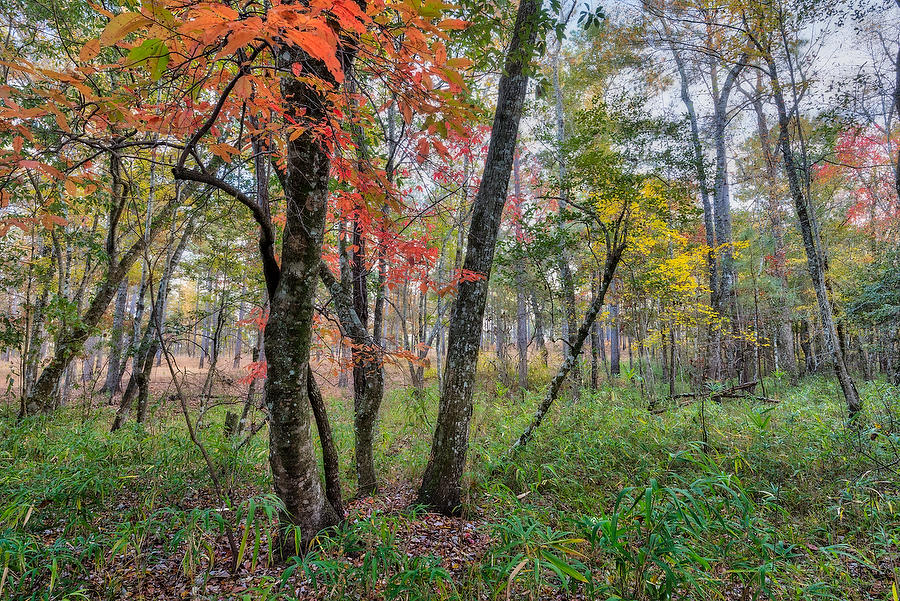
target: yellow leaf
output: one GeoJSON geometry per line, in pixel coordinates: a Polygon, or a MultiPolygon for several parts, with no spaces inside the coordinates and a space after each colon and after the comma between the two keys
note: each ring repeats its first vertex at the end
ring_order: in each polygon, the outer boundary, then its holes
{"type": "Polygon", "coordinates": [[[451,58],[446,61],[446,66],[456,69],[465,69],[473,65],[473,61],[467,58],[458,57],[456,58],[451,58]]]}
{"type": "Polygon", "coordinates": [[[138,13],[121,13],[112,18],[102,33],[100,37],[99,41],[102,46],[110,46],[115,44],[131,33],[137,30],[143,26],[152,24],[146,17],[138,13]]]}
{"type": "Polygon", "coordinates": [[[66,179],[64,183],[64,187],[66,192],[69,196],[76,197],[82,197],[86,195],[84,190],[80,189],[76,181],[72,179],[66,179]]]}

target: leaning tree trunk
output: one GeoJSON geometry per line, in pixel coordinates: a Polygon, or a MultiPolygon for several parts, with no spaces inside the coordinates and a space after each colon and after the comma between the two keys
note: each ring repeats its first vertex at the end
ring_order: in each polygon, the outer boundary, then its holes
{"type": "Polygon", "coordinates": [[[513,446],[514,451],[525,446],[531,438],[557,396],[564,381],[575,362],[598,314],[602,308],[607,290],[614,277],[615,271],[624,249],[624,240],[609,245],[600,287],[587,312],[581,325],[576,334],[573,348],[566,348],[564,360],[548,387],[543,399],[530,423],[513,446]]]}
{"type": "Polygon", "coordinates": [[[474,203],[464,265],[465,272],[474,276],[461,281],[450,321],[445,374],[432,447],[418,496],[420,502],[448,515],[460,512],[461,482],[468,445],[469,424],[472,412],[472,399],[480,338],[490,275],[501,217],[506,200],[518,130],[527,87],[526,67],[530,64],[537,35],[539,2],[535,0],[521,0],[499,87],[498,99],[484,171],[474,203]]]}
{"type": "Polygon", "coordinates": [[[790,120],[774,59],[770,55],[766,59],[773,90],[773,94],[779,118],[779,144],[791,195],[794,203],[807,257],[808,268],[816,295],[818,307],[822,323],[824,341],[827,353],[831,355],[833,365],[848,406],[848,411],[851,417],[861,410],[861,401],[854,382],[847,369],[844,356],[839,342],[831,302],[828,293],[823,260],[824,249],[821,248],[821,242],[802,189],[796,161],[789,138],[790,120]]]}
{"type": "MultiPolygon", "coordinates": [[[[60,334],[55,346],[54,355],[41,374],[23,405],[26,414],[51,411],[55,406],[59,382],[74,357],[80,353],[92,330],[98,325],[124,277],[147,245],[159,231],[161,223],[157,223],[148,233],[133,244],[120,260],[109,268],[107,274],[78,323],[60,334]]],[[[174,208],[174,202],[170,206],[174,208]]]]}

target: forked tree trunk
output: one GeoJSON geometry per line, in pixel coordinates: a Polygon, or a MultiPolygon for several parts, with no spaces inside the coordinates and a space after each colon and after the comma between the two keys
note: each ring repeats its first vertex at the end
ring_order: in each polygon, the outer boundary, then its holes
{"type": "Polygon", "coordinates": [[[466,272],[475,276],[460,283],[449,326],[447,360],[433,443],[418,496],[419,502],[448,515],[460,512],[461,494],[461,481],[466,459],[477,360],[489,280],[501,217],[505,204],[519,126],[528,80],[525,70],[531,61],[537,35],[539,2],[535,0],[521,0],[499,87],[498,99],[484,171],[475,200],[464,265],[466,272]]]}

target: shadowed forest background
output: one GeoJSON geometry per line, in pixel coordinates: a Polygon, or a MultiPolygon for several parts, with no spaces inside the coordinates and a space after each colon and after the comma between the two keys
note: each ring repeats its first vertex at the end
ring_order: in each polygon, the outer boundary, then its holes
{"type": "Polygon", "coordinates": [[[900,0],[656,0],[591,3],[489,0],[328,0],[231,2],[2,0],[0,127],[0,600],[125,599],[584,599],[615,600],[900,599],[900,0]]]}

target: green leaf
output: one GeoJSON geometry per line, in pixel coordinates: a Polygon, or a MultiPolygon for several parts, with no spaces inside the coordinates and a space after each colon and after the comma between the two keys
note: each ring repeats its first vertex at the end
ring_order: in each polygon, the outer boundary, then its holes
{"type": "Polygon", "coordinates": [[[544,559],[559,571],[580,582],[587,583],[588,581],[587,577],[567,563],[563,561],[559,558],[546,550],[542,550],[541,554],[544,559]]]}
{"type": "Polygon", "coordinates": [[[127,63],[132,66],[146,66],[150,72],[150,75],[153,81],[157,81],[162,75],[170,60],[169,51],[165,44],[160,40],[156,38],[152,38],[144,41],[141,45],[133,48],[129,53],[127,59],[127,63]]]}

